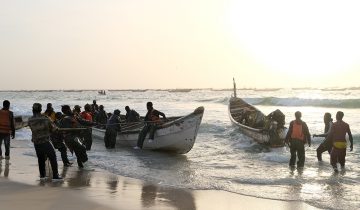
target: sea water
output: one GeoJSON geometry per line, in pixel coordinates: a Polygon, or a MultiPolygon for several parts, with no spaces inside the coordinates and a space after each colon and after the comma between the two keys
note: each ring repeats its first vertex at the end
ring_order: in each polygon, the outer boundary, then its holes
{"type": "MultiPolygon", "coordinates": [[[[306,161],[304,170],[290,170],[288,164],[290,153],[287,147],[273,149],[256,144],[248,137],[243,135],[236,126],[232,125],[229,119],[227,105],[232,92],[227,90],[216,90],[206,89],[187,92],[169,92],[165,90],[149,90],[144,92],[130,91],[107,91],[107,95],[98,95],[98,91],[6,91],[0,92],[0,100],[7,99],[11,101],[11,109],[17,115],[31,115],[31,107],[34,102],[40,102],[45,108],[47,103],[52,103],[55,111],[60,111],[62,105],[67,104],[71,106],[78,105],[83,106],[95,99],[99,105],[104,105],[106,111],[111,112],[115,109],[120,109],[123,115],[126,104],[144,116],[146,112],[146,102],[152,101],[155,109],[162,111],[168,116],[175,116],[186,115],[199,106],[205,106],[204,117],[193,149],[185,155],[178,155],[149,151],[136,150],[118,147],[111,150],[105,149],[104,144],[101,140],[94,140],[93,149],[88,153],[90,164],[94,167],[98,167],[119,175],[136,178],[162,185],[194,189],[223,190],[240,194],[271,199],[293,201],[304,201],[309,204],[320,208],[343,209],[360,209],[360,181],[358,164],[360,163],[360,89],[353,88],[341,90],[299,89],[281,89],[276,91],[238,90],[238,96],[257,107],[266,114],[279,108],[286,116],[286,126],[294,118],[294,111],[301,111],[303,115],[302,119],[308,124],[311,134],[321,134],[324,129],[323,116],[325,112],[330,112],[335,120],[335,113],[340,110],[345,113],[344,121],[349,122],[354,138],[354,151],[347,153],[345,170],[337,174],[333,172],[327,152],[323,153],[323,162],[318,162],[316,156],[316,149],[323,139],[314,137],[311,147],[306,147],[306,161]]],[[[17,131],[17,139],[29,142],[29,151],[33,150],[30,140],[31,133],[28,127],[17,131]]],[[[24,155],[34,155],[33,151],[24,155]]]]}

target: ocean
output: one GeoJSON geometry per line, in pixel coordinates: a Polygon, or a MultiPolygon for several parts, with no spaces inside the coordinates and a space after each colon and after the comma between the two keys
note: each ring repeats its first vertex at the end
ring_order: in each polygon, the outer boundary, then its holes
{"type": "MultiPolygon", "coordinates": [[[[239,89],[237,95],[267,114],[279,108],[286,115],[286,127],[293,118],[295,111],[301,111],[303,115],[302,119],[308,124],[311,134],[321,134],[324,129],[323,116],[325,112],[330,112],[335,120],[335,113],[340,110],[345,113],[344,121],[350,124],[354,139],[354,151],[347,153],[345,170],[335,175],[329,163],[329,157],[328,153],[323,153],[323,162],[319,163],[316,157],[316,149],[323,139],[314,137],[312,147],[306,147],[306,155],[305,168],[301,171],[289,169],[288,164],[290,153],[287,147],[274,149],[256,144],[248,137],[243,135],[229,120],[227,105],[233,91],[227,90],[198,89],[188,92],[171,92],[164,90],[148,90],[144,92],[127,90],[123,91],[119,90],[107,91],[107,95],[99,95],[96,90],[50,91],[0,91],[0,100],[11,100],[11,110],[17,115],[31,115],[31,107],[34,102],[40,102],[45,109],[47,103],[52,103],[55,111],[60,111],[62,105],[67,104],[72,106],[77,105],[83,106],[95,99],[99,105],[104,105],[106,111],[111,113],[115,109],[120,109],[123,115],[126,104],[137,111],[143,116],[146,112],[146,101],[152,101],[155,109],[162,111],[168,116],[176,116],[188,114],[199,106],[205,106],[205,114],[193,149],[185,155],[178,155],[149,151],[142,151],[118,147],[112,150],[105,149],[103,142],[94,140],[93,149],[88,153],[90,165],[95,168],[100,168],[119,175],[135,178],[162,185],[181,188],[222,190],[245,195],[276,200],[297,201],[303,201],[315,207],[327,209],[360,209],[360,170],[358,166],[360,159],[359,145],[360,141],[360,88],[338,89],[283,89],[269,90],[239,89]]],[[[21,155],[34,155],[33,147],[30,140],[31,132],[27,127],[17,131],[16,138],[28,142],[29,151],[21,155]]],[[[61,155],[57,153],[59,161],[61,155]]]]}

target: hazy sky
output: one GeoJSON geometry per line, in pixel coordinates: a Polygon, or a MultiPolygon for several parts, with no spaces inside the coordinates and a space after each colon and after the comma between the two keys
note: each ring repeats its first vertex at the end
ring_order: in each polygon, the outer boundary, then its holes
{"type": "Polygon", "coordinates": [[[233,76],[237,79],[238,87],[300,87],[359,86],[360,48],[360,4],[355,1],[335,1],[323,0],[299,1],[213,0],[33,0],[0,0],[0,49],[1,89],[100,89],[157,88],[183,88],[188,87],[231,88],[233,76]]]}

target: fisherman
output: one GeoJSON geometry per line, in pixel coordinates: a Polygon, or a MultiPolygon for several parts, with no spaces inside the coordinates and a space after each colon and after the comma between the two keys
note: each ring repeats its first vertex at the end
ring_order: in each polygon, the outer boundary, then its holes
{"type": "Polygon", "coordinates": [[[4,100],[3,103],[3,107],[0,111],[0,161],[4,158],[2,155],[2,149],[1,151],[2,142],[4,141],[5,148],[5,159],[8,161],[10,158],[10,136],[13,140],[15,137],[15,126],[13,112],[9,110],[10,106],[10,102],[8,100],[4,100]]]}
{"type": "Polygon", "coordinates": [[[96,115],[95,120],[96,118],[96,122],[98,125],[98,127],[103,128],[105,128],[107,123],[108,117],[103,105],[100,105],[99,108],[99,110],[97,114],[96,115]]]}
{"type": "Polygon", "coordinates": [[[82,118],[81,113],[81,106],[77,105],[75,105],[73,109],[73,113],[76,118],[82,118]]]}
{"type": "Polygon", "coordinates": [[[64,115],[64,116],[60,123],[61,127],[61,128],[65,128],[70,129],[70,131],[64,132],[64,137],[65,143],[72,153],[73,151],[77,157],[77,161],[79,168],[83,169],[87,169],[88,167],[86,163],[88,161],[88,157],[86,152],[86,148],[83,144],[81,140],[81,136],[79,132],[75,130],[76,129],[80,128],[80,124],[75,116],[71,111],[70,106],[66,105],[62,105],[62,111],[64,115]],[[74,131],[71,131],[71,129],[74,129],[74,131]]]}
{"type": "MultiPolygon", "coordinates": [[[[58,150],[61,154],[62,162],[63,160],[63,164],[65,167],[69,167],[73,164],[68,160],[67,153],[67,148],[64,142],[64,139],[62,133],[58,131],[56,131],[51,134],[51,141],[54,146],[54,148],[58,150]]],[[[57,112],[55,115],[56,119],[54,123],[57,127],[60,127],[61,125],[61,121],[63,117],[63,116],[61,112],[57,112]]]]}
{"type": "Polygon", "coordinates": [[[85,110],[84,112],[81,112],[81,108],[79,105],[75,105],[74,108],[74,112],[76,119],[80,124],[81,125],[86,127],[89,129],[84,129],[81,133],[81,134],[84,139],[84,143],[88,151],[91,150],[92,142],[93,141],[92,136],[92,131],[91,126],[95,125],[97,123],[93,123],[91,114],[90,110],[90,105],[87,104],[84,106],[85,110]]]}
{"type": "Polygon", "coordinates": [[[311,137],[307,124],[303,121],[301,120],[302,114],[298,111],[294,113],[296,119],[290,122],[289,130],[288,130],[285,141],[289,145],[291,154],[290,162],[289,163],[290,167],[295,167],[296,155],[298,156],[298,160],[297,165],[298,168],[302,168],[304,167],[305,157],[305,150],[304,146],[307,142],[310,148],[311,144],[311,137]]]}
{"type": "Polygon", "coordinates": [[[109,149],[115,148],[117,133],[121,131],[120,120],[120,110],[116,109],[115,111],[114,109],[114,114],[112,115],[108,121],[106,126],[106,130],[104,138],[105,146],[108,150],[109,149]]]}
{"type": "Polygon", "coordinates": [[[87,103],[84,107],[84,111],[82,112],[81,113],[82,118],[85,120],[90,121],[88,122],[93,122],[93,119],[91,110],[91,106],[88,104],[87,103]]]}
{"type": "Polygon", "coordinates": [[[326,137],[327,137],[331,130],[331,128],[333,124],[333,119],[331,118],[331,114],[327,112],[327,113],[324,114],[324,122],[325,126],[324,133],[322,134],[314,134],[313,137],[325,137],[325,138],[321,144],[318,147],[316,151],[317,151],[317,155],[318,161],[322,161],[322,153],[326,151],[330,154],[331,152],[332,147],[331,142],[328,141],[326,137]]]}
{"type": "Polygon", "coordinates": [[[127,106],[125,108],[126,112],[125,119],[127,123],[135,122],[139,122],[140,120],[140,115],[134,110],[129,108],[131,107],[127,106]]]}
{"type": "Polygon", "coordinates": [[[99,108],[97,104],[97,101],[95,100],[93,100],[93,104],[91,104],[91,111],[93,114],[94,115],[95,115],[99,108]]]}
{"type": "Polygon", "coordinates": [[[338,111],[336,115],[336,121],[333,125],[327,137],[328,141],[332,142],[331,158],[331,165],[332,165],[335,172],[338,172],[337,163],[339,162],[341,166],[342,169],[345,169],[345,160],[347,143],[346,140],[346,134],[348,134],[350,143],[350,151],[354,150],[353,149],[353,138],[351,133],[349,124],[348,124],[342,120],[344,116],[344,112],[338,111]]]}
{"type": "Polygon", "coordinates": [[[48,103],[47,106],[47,108],[43,114],[46,116],[48,116],[51,120],[53,122],[56,120],[55,113],[51,103],[48,103]]]}
{"type": "Polygon", "coordinates": [[[57,128],[51,121],[48,117],[41,115],[42,107],[40,103],[34,103],[32,107],[33,116],[29,118],[28,124],[32,132],[32,141],[34,144],[35,149],[38,160],[38,163],[40,175],[40,180],[47,180],[46,173],[45,162],[47,158],[49,158],[52,170],[53,176],[52,181],[63,181],[62,177],[59,176],[58,171],[58,167],[56,155],[54,148],[50,141],[50,137],[51,133],[55,131],[57,128]]]}
{"type": "Polygon", "coordinates": [[[165,114],[153,108],[153,106],[152,102],[147,102],[147,109],[148,111],[144,119],[145,122],[145,126],[144,126],[139,134],[138,139],[137,146],[133,148],[136,149],[142,149],[143,145],[143,143],[148,132],[149,132],[149,143],[152,143],[154,139],[154,135],[156,130],[162,122],[162,121],[159,116],[162,116],[164,121],[166,118],[165,114]]]}

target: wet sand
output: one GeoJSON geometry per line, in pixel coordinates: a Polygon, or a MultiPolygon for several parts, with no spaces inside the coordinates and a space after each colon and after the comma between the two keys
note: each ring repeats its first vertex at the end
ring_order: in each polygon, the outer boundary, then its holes
{"type": "Polygon", "coordinates": [[[75,166],[64,168],[61,161],[58,162],[59,166],[59,171],[64,178],[64,181],[60,183],[54,183],[50,181],[43,182],[39,181],[37,161],[34,149],[28,149],[29,142],[19,141],[12,141],[10,165],[6,165],[4,159],[0,165],[0,203],[1,209],[23,210],[62,209],[92,210],[103,209],[157,209],[199,210],[220,209],[224,210],[253,209],[317,209],[303,202],[293,201],[281,201],[257,198],[223,191],[211,190],[192,190],[168,187],[116,175],[95,167],[93,171],[81,171],[75,166]]]}

